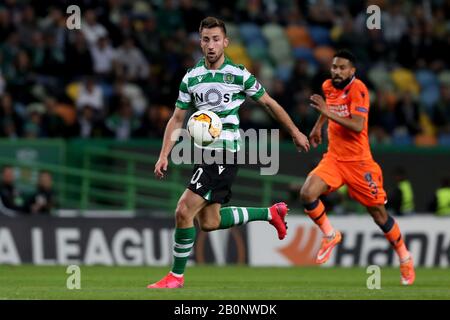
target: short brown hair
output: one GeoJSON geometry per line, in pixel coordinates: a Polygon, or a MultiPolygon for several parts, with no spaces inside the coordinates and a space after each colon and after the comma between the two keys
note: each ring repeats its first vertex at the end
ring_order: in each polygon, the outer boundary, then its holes
{"type": "Polygon", "coordinates": [[[225,35],[226,35],[226,30],[225,23],[221,20],[217,18],[211,16],[206,18],[201,21],[199,29],[199,33],[201,33],[204,28],[209,29],[217,27],[221,28],[225,35]]]}

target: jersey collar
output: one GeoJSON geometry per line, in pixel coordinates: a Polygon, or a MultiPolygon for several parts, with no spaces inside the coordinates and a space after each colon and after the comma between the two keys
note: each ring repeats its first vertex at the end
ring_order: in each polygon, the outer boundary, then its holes
{"type": "Polygon", "coordinates": [[[353,83],[356,78],[357,77],[353,76],[350,82],[342,89],[343,91],[347,90],[352,83],[353,83]]]}

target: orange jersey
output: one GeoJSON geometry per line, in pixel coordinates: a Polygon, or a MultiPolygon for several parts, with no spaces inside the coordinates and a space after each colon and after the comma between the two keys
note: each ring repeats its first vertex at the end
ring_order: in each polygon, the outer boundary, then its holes
{"type": "Polygon", "coordinates": [[[368,136],[369,93],[367,88],[361,80],[355,78],[342,90],[334,88],[330,79],[326,80],[322,85],[322,89],[325,96],[327,105],[330,111],[341,117],[351,118],[354,114],[365,118],[364,128],[360,133],[354,132],[335,122],[330,120],[328,124],[328,137],[329,143],[328,150],[328,154],[340,161],[355,161],[372,159],[368,136]]]}

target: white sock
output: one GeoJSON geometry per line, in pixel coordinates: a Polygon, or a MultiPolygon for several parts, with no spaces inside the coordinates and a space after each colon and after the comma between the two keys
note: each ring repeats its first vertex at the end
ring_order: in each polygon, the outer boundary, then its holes
{"type": "Polygon", "coordinates": [[[174,276],[178,278],[184,277],[183,276],[183,274],[177,274],[171,271],[170,273],[174,276]]]}

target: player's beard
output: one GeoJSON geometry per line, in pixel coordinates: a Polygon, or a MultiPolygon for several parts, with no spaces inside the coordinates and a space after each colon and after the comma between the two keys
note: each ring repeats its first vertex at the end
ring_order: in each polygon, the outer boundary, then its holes
{"type": "Polygon", "coordinates": [[[220,54],[210,55],[206,54],[206,59],[208,60],[209,64],[213,64],[215,63],[222,57],[223,53],[223,52],[220,54]]]}
{"type": "Polygon", "coordinates": [[[353,80],[354,76],[349,76],[348,78],[344,79],[343,79],[339,82],[335,82],[335,80],[336,79],[332,78],[332,85],[337,89],[342,90],[344,88],[353,80]]]}

